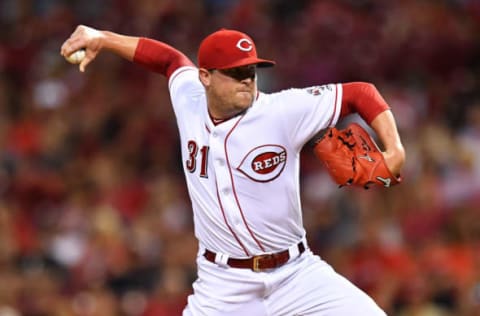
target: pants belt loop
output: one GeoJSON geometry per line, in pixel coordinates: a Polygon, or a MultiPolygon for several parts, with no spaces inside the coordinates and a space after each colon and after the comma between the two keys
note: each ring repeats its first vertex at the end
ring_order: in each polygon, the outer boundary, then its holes
{"type": "Polygon", "coordinates": [[[293,259],[298,257],[300,254],[299,246],[301,243],[306,250],[307,248],[306,243],[306,239],[305,237],[298,243],[293,245],[288,248],[289,256],[289,261],[293,259]]]}
{"type": "Polygon", "coordinates": [[[215,258],[215,263],[220,266],[225,267],[229,267],[227,263],[229,258],[229,256],[225,254],[220,253],[216,253],[215,258]]]}
{"type": "Polygon", "coordinates": [[[298,244],[294,244],[288,248],[289,256],[289,261],[293,259],[298,257],[300,253],[299,249],[298,244]]]}

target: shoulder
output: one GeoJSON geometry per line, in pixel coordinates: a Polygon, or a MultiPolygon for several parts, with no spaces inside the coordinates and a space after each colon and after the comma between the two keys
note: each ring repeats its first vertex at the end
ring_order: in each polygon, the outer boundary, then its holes
{"type": "Polygon", "coordinates": [[[178,68],[172,73],[168,79],[168,84],[170,90],[174,84],[175,85],[186,81],[199,81],[198,76],[198,70],[196,67],[190,66],[183,66],[178,68]]]}
{"type": "Polygon", "coordinates": [[[173,96],[181,94],[196,95],[204,93],[204,89],[198,77],[198,68],[191,66],[184,66],[180,67],[173,72],[169,78],[168,83],[168,87],[171,94],[173,96]]]}

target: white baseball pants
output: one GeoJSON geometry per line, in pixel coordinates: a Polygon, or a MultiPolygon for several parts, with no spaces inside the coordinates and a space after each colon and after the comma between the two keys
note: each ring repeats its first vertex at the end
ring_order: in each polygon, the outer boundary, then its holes
{"type": "Polygon", "coordinates": [[[331,267],[308,249],[300,257],[292,259],[286,264],[276,269],[262,272],[255,272],[248,269],[240,269],[225,267],[209,262],[200,254],[197,259],[198,269],[198,279],[193,283],[194,294],[190,295],[183,316],[317,316],[381,316],[386,315],[371,298],[341,275],[335,272],[331,267]]]}

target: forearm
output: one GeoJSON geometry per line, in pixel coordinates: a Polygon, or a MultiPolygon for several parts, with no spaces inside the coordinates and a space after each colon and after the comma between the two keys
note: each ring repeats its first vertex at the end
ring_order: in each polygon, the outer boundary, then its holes
{"type": "Polygon", "coordinates": [[[374,118],[370,125],[373,128],[384,147],[384,156],[388,167],[393,174],[399,174],[405,162],[405,151],[400,138],[392,111],[388,110],[381,113],[374,118]]]}
{"type": "Polygon", "coordinates": [[[101,31],[102,35],[100,42],[100,48],[103,50],[107,50],[113,53],[130,61],[133,61],[135,54],[140,38],[138,37],[128,36],[115,33],[108,31],[101,31]]]}
{"type": "Polygon", "coordinates": [[[394,117],[388,105],[374,85],[364,82],[354,82],[342,84],[343,90],[341,118],[353,113],[358,113],[375,131],[385,149],[384,154],[387,165],[393,174],[398,174],[404,163],[405,159],[405,152],[398,133],[394,117]]]}

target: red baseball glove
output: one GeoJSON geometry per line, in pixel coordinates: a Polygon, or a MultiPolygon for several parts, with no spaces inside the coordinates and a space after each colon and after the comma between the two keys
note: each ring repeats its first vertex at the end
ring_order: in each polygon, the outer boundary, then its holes
{"type": "Polygon", "coordinates": [[[322,138],[314,144],[314,152],[317,158],[324,163],[330,175],[340,186],[350,185],[361,186],[367,189],[372,185],[379,185],[387,187],[400,183],[402,179],[399,175],[395,176],[391,173],[386,164],[382,153],[367,131],[358,124],[352,123],[342,130],[334,128],[329,128],[322,138]]]}

